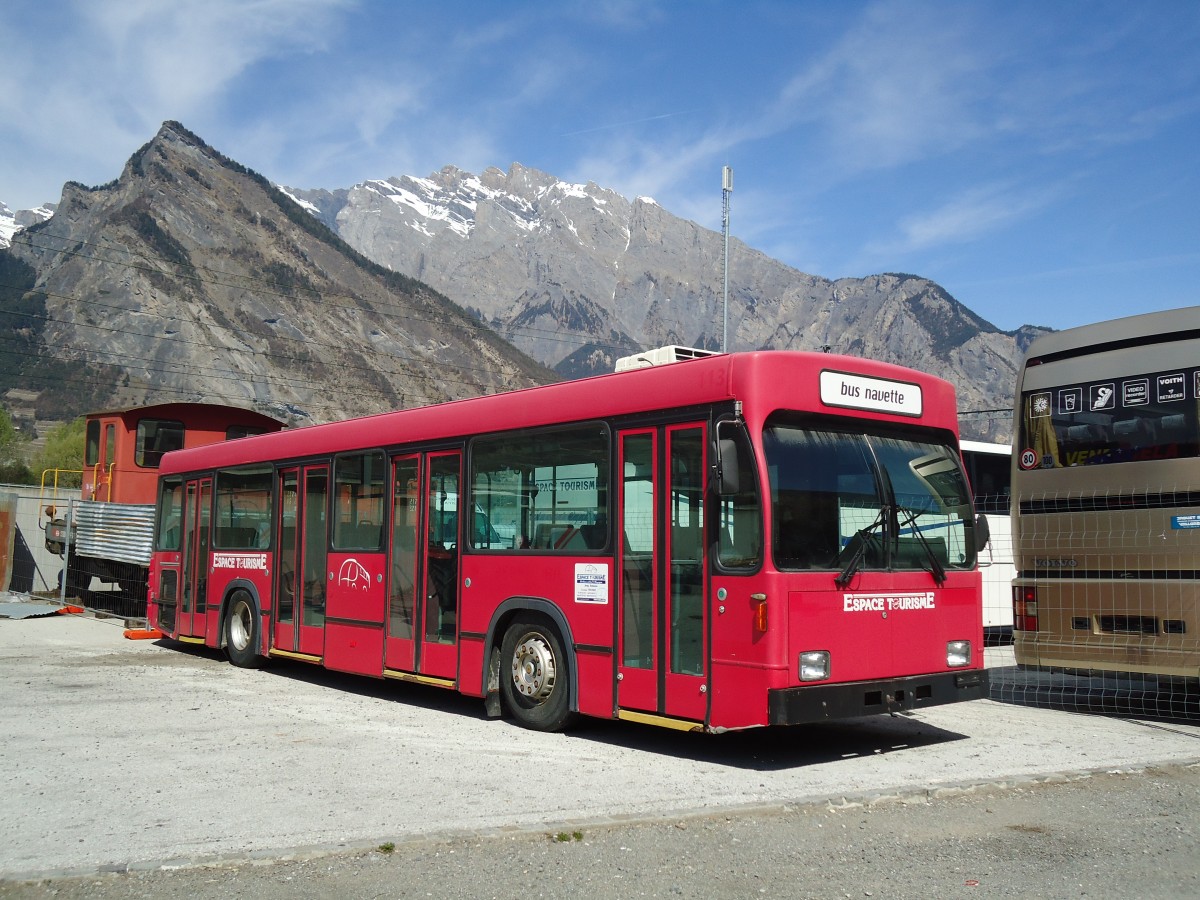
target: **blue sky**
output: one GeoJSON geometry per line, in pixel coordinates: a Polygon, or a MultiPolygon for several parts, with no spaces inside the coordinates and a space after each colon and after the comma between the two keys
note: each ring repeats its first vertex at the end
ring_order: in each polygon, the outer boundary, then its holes
{"type": "Polygon", "coordinates": [[[518,162],[571,182],[593,181],[628,196],[648,196],[678,215],[721,229],[721,166],[734,167],[731,235],[800,270],[828,278],[903,271],[934,279],[977,313],[1005,330],[1028,322],[1062,328],[1144,311],[1200,304],[1200,2],[853,2],[564,0],[560,2],[305,0],[43,0],[7,4],[0,22],[0,198],[14,210],[58,200],[63,182],[108,183],[165,119],[178,120],[218,150],[280,184],[331,189],[401,174],[425,175],[450,163],[471,172],[518,162]]]}

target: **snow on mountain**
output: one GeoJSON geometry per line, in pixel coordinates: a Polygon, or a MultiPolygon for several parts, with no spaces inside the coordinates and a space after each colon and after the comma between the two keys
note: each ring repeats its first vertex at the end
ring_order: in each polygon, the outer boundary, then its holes
{"type": "Polygon", "coordinates": [[[19,230],[50,218],[53,214],[56,204],[49,203],[35,209],[13,211],[4,203],[0,200],[0,249],[10,246],[14,234],[19,230]]]}
{"type": "Polygon", "coordinates": [[[0,248],[6,247],[10,245],[12,236],[15,232],[17,228],[14,215],[4,203],[0,201],[0,248]]]}
{"type": "MultiPolygon", "coordinates": [[[[723,236],[670,213],[647,196],[631,200],[593,183],[573,184],[516,163],[506,172],[492,166],[477,175],[450,165],[425,177],[406,175],[361,182],[347,189],[288,192],[319,208],[319,217],[360,253],[389,270],[422,280],[469,311],[523,351],[568,377],[611,371],[614,358],[648,347],[679,344],[717,350],[724,344],[727,314],[730,349],[813,349],[822,348],[917,367],[955,382],[965,409],[1003,407],[1009,402],[1021,351],[1016,335],[999,331],[925,277],[895,273],[833,280],[800,272],[734,239],[729,246],[729,305],[723,304],[723,236]]],[[[984,438],[993,439],[1009,424],[1000,420],[984,438]]]]}

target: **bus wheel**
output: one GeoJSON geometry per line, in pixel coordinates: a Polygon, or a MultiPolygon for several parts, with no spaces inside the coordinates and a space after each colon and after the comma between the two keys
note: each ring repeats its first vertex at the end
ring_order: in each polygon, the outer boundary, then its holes
{"type": "Polygon", "coordinates": [[[256,668],[262,664],[262,658],[257,652],[259,641],[259,620],[250,596],[244,591],[239,591],[233,595],[225,621],[225,648],[230,661],[237,666],[247,668],[256,668]]]}
{"type": "Polygon", "coordinates": [[[505,706],[522,726],[539,731],[559,731],[567,727],[575,717],[570,709],[570,677],[569,664],[559,635],[548,623],[517,619],[507,631],[502,645],[500,680],[505,706]]]}

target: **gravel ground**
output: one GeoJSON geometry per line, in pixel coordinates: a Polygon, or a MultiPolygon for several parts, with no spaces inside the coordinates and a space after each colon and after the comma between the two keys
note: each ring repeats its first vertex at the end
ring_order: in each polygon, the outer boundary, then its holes
{"type": "Polygon", "coordinates": [[[757,897],[817,898],[1096,897],[1180,898],[1200,896],[1200,853],[1197,849],[1200,766],[1175,766],[1134,773],[1108,774],[1015,787],[936,792],[934,797],[913,797],[837,807],[825,804],[701,816],[555,832],[491,833],[438,841],[417,840],[373,850],[270,862],[231,864],[1,884],[0,897],[99,900],[152,897],[164,900],[338,898],[522,898],[757,897]]]}
{"type": "Polygon", "coordinates": [[[989,661],[1012,699],[973,701],[896,717],[877,716],[797,729],[698,735],[590,719],[569,735],[540,734],[485,717],[478,701],[430,688],[344,676],[296,663],[255,672],[233,668],[216,652],[162,642],[124,640],[120,627],[89,617],[0,618],[0,897],[126,898],[467,897],[858,897],[1176,897],[1199,896],[1200,720],[1144,703],[1114,715],[1080,715],[1093,688],[1066,697],[1057,681],[1018,672],[1001,652],[989,661]]]}

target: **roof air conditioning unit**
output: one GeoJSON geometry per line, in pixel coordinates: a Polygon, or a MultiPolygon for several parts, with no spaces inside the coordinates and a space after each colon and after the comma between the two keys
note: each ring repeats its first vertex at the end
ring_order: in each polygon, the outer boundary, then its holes
{"type": "Polygon", "coordinates": [[[675,345],[670,345],[617,359],[614,371],[619,372],[689,360],[715,355],[718,352],[675,345]]]}

